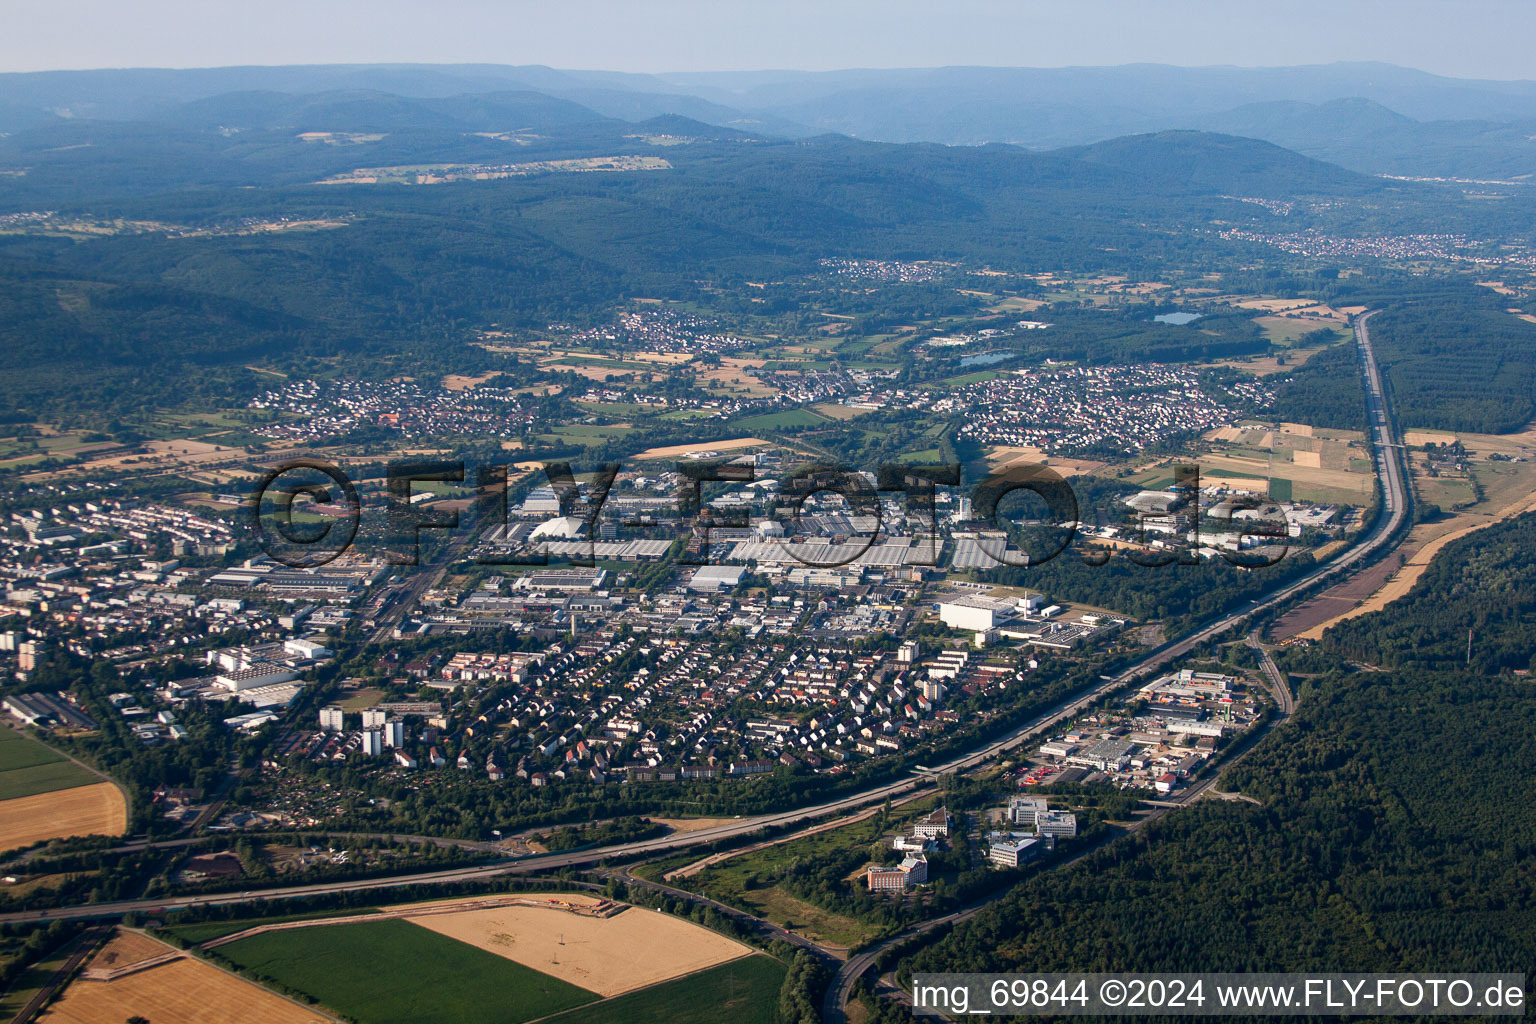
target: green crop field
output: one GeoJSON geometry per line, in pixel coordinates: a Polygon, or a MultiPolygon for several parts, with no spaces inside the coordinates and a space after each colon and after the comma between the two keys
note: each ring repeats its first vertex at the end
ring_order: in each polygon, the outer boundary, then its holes
{"type": "Polygon", "coordinates": [[[180,923],[170,920],[162,930],[189,945],[195,945],[262,925],[330,917],[369,914],[375,911],[371,908],[349,908],[344,911],[332,910],[315,911],[304,914],[243,918],[180,923]]]}
{"type": "Polygon", "coordinates": [[[24,734],[8,728],[0,728],[0,773],[41,765],[65,761],[62,756],[24,734]]]}
{"type": "Polygon", "coordinates": [[[558,1013],[596,1000],[595,994],[400,919],[271,932],[218,948],[217,953],[253,973],[309,995],[337,1013],[368,1024],[515,1024],[558,1013]]]}
{"type": "Polygon", "coordinates": [[[734,422],[733,427],[749,431],[780,429],[789,427],[825,425],[828,420],[806,409],[791,409],[778,412],[745,418],[734,422]]]}
{"type": "Polygon", "coordinates": [[[778,994],[787,970],[782,963],[764,955],[755,955],[559,1015],[545,1024],[713,1024],[726,1020],[734,1024],[776,1024],[778,994]]]}
{"type": "Polygon", "coordinates": [[[91,784],[100,780],[85,770],[69,762],[61,755],[23,734],[0,726],[0,800],[39,794],[91,784]]]}

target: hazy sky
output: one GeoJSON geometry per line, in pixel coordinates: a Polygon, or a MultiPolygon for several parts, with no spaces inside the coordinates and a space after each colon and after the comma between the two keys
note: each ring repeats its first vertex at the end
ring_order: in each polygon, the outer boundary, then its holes
{"type": "Polygon", "coordinates": [[[149,66],[171,67],[342,62],[482,62],[633,71],[812,69],[954,65],[1044,66],[1127,63],[1275,65],[1356,60],[1386,61],[1458,77],[1536,78],[1536,0],[922,0],[458,0],[0,0],[0,70],[149,66]]]}

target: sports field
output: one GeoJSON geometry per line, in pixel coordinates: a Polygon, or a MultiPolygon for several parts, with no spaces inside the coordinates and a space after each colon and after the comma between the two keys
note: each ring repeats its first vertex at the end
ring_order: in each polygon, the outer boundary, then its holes
{"type": "Polygon", "coordinates": [[[251,972],[307,994],[335,1013],[372,1024],[517,1024],[581,1006],[598,998],[591,992],[403,920],[391,920],[269,932],[220,947],[217,953],[251,972]]]}
{"type": "Polygon", "coordinates": [[[776,1024],[776,1008],[786,969],[780,962],[764,955],[753,955],[696,974],[567,1012],[551,1019],[544,1024],[716,1024],[727,1021],[731,1024],[776,1024]]]}

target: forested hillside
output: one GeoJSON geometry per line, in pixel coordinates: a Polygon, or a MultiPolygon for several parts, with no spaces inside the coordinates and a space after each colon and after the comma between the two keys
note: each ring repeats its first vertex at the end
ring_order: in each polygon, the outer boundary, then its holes
{"type": "MultiPolygon", "coordinates": [[[[686,301],[814,271],[820,258],[934,259],[1015,272],[1150,273],[1167,264],[1221,265],[1243,249],[1199,231],[1214,215],[1235,222],[1268,215],[1222,196],[1235,151],[1274,149],[1250,140],[1183,138],[1176,157],[1132,139],[1115,150],[1128,167],[1006,147],[971,149],[881,145],[832,136],[797,143],[757,140],[676,118],[641,126],[602,118],[573,104],[517,93],[425,100],[346,92],[303,97],[250,93],[196,102],[173,124],[94,122],[55,124],[0,139],[0,171],[9,171],[0,213],[61,210],[59,230],[0,232],[0,338],[10,357],[12,387],[0,402],[36,411],[58,396],[59,375],[129,397],[146,365],[197,377],[265,358],[347,357],[352,371],[388,360],[417,372],[476,369],[485,355],[469,343],[487,326],[531,327],[610,314],[614,304],[634,295],[686,301]],[[523,173],[502,179],[421,186],[313,183],[361,167],[417,165],[429,158],[499,166],[637,152],[666,160],[663,169],[617,173],[523,173]],[[1224,155],[1198,183],[1179,175],[1183,162],[1206,148],[1224,155]],[[528,123],[536,129],[489,138],[487,126],[528,123]],[[296,131],[372,132],[303,142],[296,131]],[[651,146],[648,132],[663,132],[674,144],[651,146]]],[[[1247,321],[1213,321],[1194,331],[1133,323],[1120,346],[1075,347],[1069,323],[1060,332],[1065,358],[1141,357],[1154,342],[1158,359],[1247,354],[1265,347],[1247,321]]],[[[1281,190],[1329,189],[1336,172],[1296,157],[1266,172],[1281,190]]]]}

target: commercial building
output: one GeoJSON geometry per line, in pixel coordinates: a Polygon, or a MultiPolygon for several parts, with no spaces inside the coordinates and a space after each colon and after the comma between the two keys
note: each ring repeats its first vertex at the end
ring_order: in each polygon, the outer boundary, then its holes
{"type": "Polygon", "coordinates": [[[990,841],[988,856],[991,863],[1000,867],[1015,868],[1037,856],[1048,848],[1047,841],[1038,836],[1013,833],[994,833],[989,837],[990,841]]]}
{"type": "Polygon", "coordinates": [[[1128,766],[1130,761],[1130,753],[1135,745],[1128,741],[1113,739],[1103,739],[1081,751],[1069,756],[1066,761],[1073,766],[1091,768],[1101,771],[1122,770],[1128,766]]]}
{"type": "Polygon", "coordinates": [[[967,596],[940,602],[939,607],[940,619],[945,625],[956,629],[981,632],[992,629],[1013,615],[1014,606],[1008,602],[977,596],[967,596]]]}
{"type": "Polygon", "coordinates": [[[700,567],[695,573],[688,584],[689,591],[705,593],[714,593],[733,590],[741,583],[747,573],[745,567],[717,565],[700,567]]]}
{"type": "Polygon", "coordinates": [[[952,824],[952,818],[945,807],[940,807],[913,825],[912,834],[921,838],[930,839],[947,838],[952,824]]]}
{"type": "Polygon", "coordinates": [[[1058,810],[1047,810],[1037,816],[1036,829],[1040,835],[1056,838],[1072,838],[1077,836],[1077,822],[1075,814],[1071,812],[1058,810]]]}
{"type": "Polygon", "coordinates": [[[332,656],[334,652],[317,641],[305,638],[296,638],[284,642],[284,648],[288,653],[311,660],[317,661],[332,656]]]}
{"type": "Polygon", "coordinates": [[[557,515],[561,510],[559,500],[552,486],[545,485],[532,489],[528,494],[520,507],[521,514],[528,516],[538,516],[557,515]]]}
{"type": "Polygon", "coordinates": [[[902,891],[927,881],[927,860],[922,854],[908,854],[898,867],[892,868],[871,867],[867,869],[867,884],[870,891],[902,891]]]}
{"type": "Polygon", "coordinates": [[[1034,830],[1041,814],[1048,813],[1047,800],[1041,796],[1012,796],[1009,801],[1008,818],[1013,824],[1034,830]]]}

